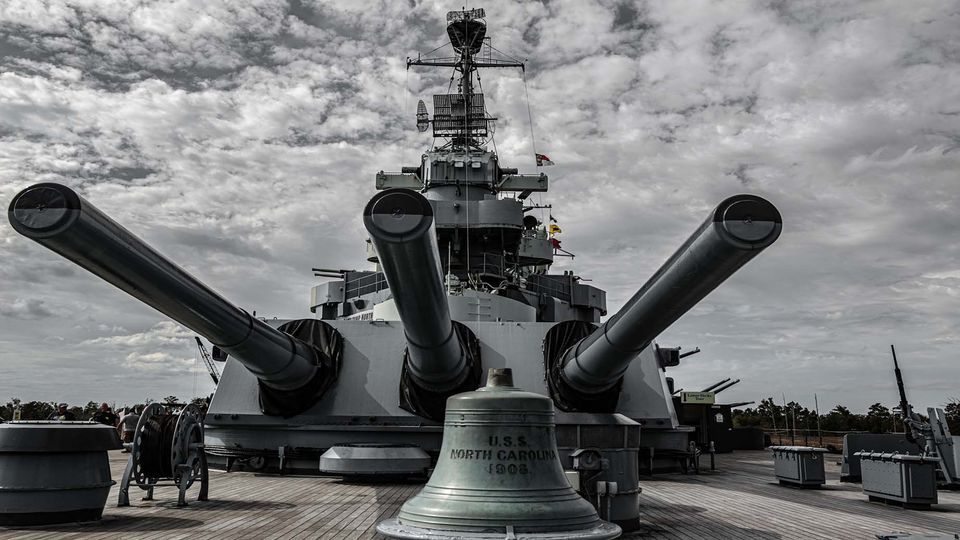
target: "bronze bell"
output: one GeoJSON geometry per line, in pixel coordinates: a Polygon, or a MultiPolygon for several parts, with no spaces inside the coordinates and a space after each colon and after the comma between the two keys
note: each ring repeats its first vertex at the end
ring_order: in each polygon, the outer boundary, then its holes
{"type": "Polygon", "coordinates": [[[450,397],[447,402],[442,446],[436,467],[426,486],[403,505],[397,518],[379,523],[376,530],[388,537],[414,539],[472,538],[607,539],[618,537],[622,532],[618,526],[600,520],[595,508],[575,492],[565,477],[556,446],[553,403],[549,398],[513,387],[511,369],[489,369],[486,387],[450,397]]]}

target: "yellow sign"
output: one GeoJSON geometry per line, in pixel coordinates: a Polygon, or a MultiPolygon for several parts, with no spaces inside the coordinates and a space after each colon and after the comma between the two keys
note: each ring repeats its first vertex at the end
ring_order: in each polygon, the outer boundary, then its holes
{"type": "Polygon", "coordinates": [[[681,403],[686,404],[715,404],[715,392],[681,392],[681,403]]]}

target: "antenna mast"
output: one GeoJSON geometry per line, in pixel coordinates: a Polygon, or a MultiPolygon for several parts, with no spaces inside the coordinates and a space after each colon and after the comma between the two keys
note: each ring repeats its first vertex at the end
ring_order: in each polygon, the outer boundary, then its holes
{"type": "Polygon", "coordinates": [[[411,66],[452,67],[459,75],[457,94],[434,94],[434,118],[429,120],[425,108],[418,105],[417,124],[420,131],[425,131],[428,122],[433,124],[433,136],[439,138],[449,138],[450,142],[446,146],[456,151],[468,151],[472,148],[482,149],[485,139],[492,131],[495,118],[487,116],[482,93],[474,93],[474,77],[478,68],[495,68],[516,67],[524,69],[524,63],[505,59],[494,58],[489,54],[477,56],[484,46],[491,47],[485,40],[486,32],[485,12],[482,8],[447,12],[447,31],[456,56],[447,57],[407,59],[407,69],[411,66]]]}

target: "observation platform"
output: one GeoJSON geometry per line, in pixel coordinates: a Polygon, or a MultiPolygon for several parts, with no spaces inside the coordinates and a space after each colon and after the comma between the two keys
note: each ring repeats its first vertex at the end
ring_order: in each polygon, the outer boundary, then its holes
{"type": "MultiPolygon", "coordinates": [[[[704,470],[698,475],[665,474],[641,479],[641,530],[622,538],[707,539],[874,539],[878,533],[960,533],[960,492],[939,491],[940,504],[925,512],[868,502],[857,484],[839,484],[839,455],[827,454],[827,485],[821,490],[790,489],[774,483],[772,455],[764,450],[717,455],[717,471],[704,470]]],[[[195,502],[198,485],[188,492],[189,507],[177,509],[175,488],[157,488],[154,501],[140,501],[144,492],[135,487],[131,493],[131,508],[116,508],[117,486],[112,489],[102,522],[0,529],[0,539],[233,539],[376,539],[375,523],[396,514],[401,504],[420,489],[420,483],[378,485],[345,483],[332,477],[287,476],[283,477],[236,472],[211,471],[209,502],[195,502]]],[[[120,480],[127,455],[114,450],[110,454],[114,480],[120,480]]],[[[703,459],[701,466],[708,469],[710,459],[703,459]]]]}

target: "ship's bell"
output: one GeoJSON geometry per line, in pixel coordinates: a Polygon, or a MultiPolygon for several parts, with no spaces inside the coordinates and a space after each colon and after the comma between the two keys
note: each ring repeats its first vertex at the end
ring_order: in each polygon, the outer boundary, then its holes
{"type": "Polygon", "coordinates": [[[600,520],[594,507],[575,492],[565,477],[556,446],[553,403],[549,398],[513,387],[511,369],[490,369],[486,387],[453,396],[447,400],[443,440],[437,465],[429,481],[422,491],[403,505],[397,517],[377,524],[378,531],[388,537],[413,539],[474,538],[523,538],[552,539],[567,538],[606,539],[619,537],[620,527],[600,520]]]}

